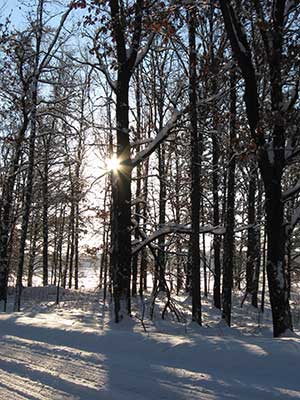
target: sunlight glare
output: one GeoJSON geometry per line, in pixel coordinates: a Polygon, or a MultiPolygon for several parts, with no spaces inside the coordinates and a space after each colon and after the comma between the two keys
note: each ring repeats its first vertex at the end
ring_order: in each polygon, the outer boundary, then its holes
{"type": "Polygon", "coordinates": [[[120,164],[116,156],[114,156],[111,158],[106,160],[106,167],[108,171],[115,171],[119,169],[120,164]]]}

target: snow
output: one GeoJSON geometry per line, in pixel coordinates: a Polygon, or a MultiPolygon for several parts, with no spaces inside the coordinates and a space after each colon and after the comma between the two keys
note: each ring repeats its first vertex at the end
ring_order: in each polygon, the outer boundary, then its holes
{"type": "Polygon", "coordinates": [[[153,242],[153,241],[161,236],[166,235],[172,233],[185,233],[189,234],[191,233],[191,229],[190,225],[170,224],[162,226],[159,230],[158,230],[153,233],[142,241],[138,243],[136,247],[133,249],[132,254],[134,254],[138,252],[144,247],[149,244],[153,242]]]}
{"type": "MultiPolygon", "coordinates": [[[[154,32],[149,35],[146,45],[138,51],[137,57],[135,62],[134,69],[136,69],[139,64],[140,64],[147,54],[150,49],[150,48],[155,36],[155,34],[154,32]]],[[[131,49],[130,54],[132,51],[131,49]]]]}
{"type": "MultiPolygon", "coordinates": [[[[111,304],[103,305],[99,291],[74,292],[65,290],[61,306],[55,306],[50,292],[47,302],[30,301],[28,296],[21,313],[0,314],[1,333],[0,372],[0,398],[8,400],[33,399],[130,400],[177,399],[199,400],[234,399],[300,399],[300,386],[297,372],[300,366],[300,340],[297,336],[273,340],[267,313],[264,321],[259,320],[257,311],[246,304],[243,309],[236,307],[233,317],[233,328],[226,327],[219,317],[219,312],[211,306],[210,301],[203,301],[203,328],[191,322],[182,323],[174,322],[169,314],[168,320],[161,320],[158,313],[162,310],[158,304],[154,321],[145,320],[146,333],[137,318],[128,319],[117,325],[113,323],[111,304]]],[[[176,298],[176,304],[180,307],[190,310],[190,299],[181,296],[176,298]]],[[[139,312],[137,301],[135,314],[139,312]]]]}

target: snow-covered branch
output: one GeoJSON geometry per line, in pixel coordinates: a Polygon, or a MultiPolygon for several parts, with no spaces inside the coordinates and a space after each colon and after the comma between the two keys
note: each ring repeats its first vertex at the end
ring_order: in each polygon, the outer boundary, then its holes
{"type": "Polygon", "coordinates": [[[141,63],[150,49],[152,43],[155,36],[155,33],[151,33],[147,41],[147,42],[144,47],[140,49],[137,55],[136,60],[134,65],[134,69],[141,63]]]}
{"type": "Polygon", "coordinates": [[[173,233],[178,233],[191,234],[191,226],[189,225],[174,224],[170,224],[162,227],[158,230],[153,233],[148,237],[146,238],[135,247],[132,251],[132,255],[136,254],[137,253],[143,248],[151,243],[155,240],[162,236],[167,235],[173,233]]]}
{"type": "Polygon", "coordinates": [[[160,131],[150,144],[143,150],[138,153],[132,161],[132,165],[133,169],[135,167],[141,162],[150,156],[159,146],[166,138],[169,134],[170,132],[175,126],[177,122],[182,115],[187,112],[187,108],[183,109],[185,110],[179,111],[175,109],[173,112],[171,117],[167,123],[160,131]]]}
{"type": "MultiPolygon", "coordinates": [[[[159,229],[153,232],[149,237],[143,236],[143,241],[137,244],[132,250],[132,255],[136,254],[146,246],[150,244],[155,240],[162,236],[164,236],[173,233],[188,234],[189,236],[192,232],[191,225],[189,224],[168,224],[163,226],[159,229]]],[[[206,225],[199,228],[199,234],[208,233],[216,235],[220,235],[225,234],[226,228],[219,226],[215,227],[210,225],[206,225]]],[[[235,232],[240,232],[249,229],[253,227],[253,225],[244,225],[237,228],[236,227],[235,232]]]]}

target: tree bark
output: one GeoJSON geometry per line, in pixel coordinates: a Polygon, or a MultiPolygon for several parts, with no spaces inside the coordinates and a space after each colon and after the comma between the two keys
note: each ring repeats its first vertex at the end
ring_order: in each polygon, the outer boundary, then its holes
{"type": "Polygon", "coordinates": [[[252,54],[243,25],[229,2],[220,0],[220,4],[226,29],[231,45],[233,53],[241,70],[245,85],[245,94],[244,98],[247,116],[252,138],[258,149],[257,155],[259,168],[264,184],[266,201],[265,206],[267,236],[268,240],[267,261],[267,274],[273,321],[273,333],[275,337],[281,336],[288,330],[292,330],[292,323],[285,276],[285,240],[283,203],[281,198],[282,192],[282,176],[285,163],[284,155],[285,147],[285,113],[283,109],[283,85],[281,76],[285,17],[285,1],[273,1],[271,22],[267,25],[261,17],[259,6],[256,10],[261,22],[259,26],[266,53],[267,63],[269,70],[269,78],[271,105],[273,117],[269,128],[272,133],[272,157],[269,153],[264,133],[259,126],[259,100],[256,75],[252,61],[252,54]]]}
{"type": "Polygon", "coordinates": [[[189,46],[189,90],[190,114],[191,146],[191,174],[192,178],[191,187],[192,228],[192,233],[190,238],[191,242],[192,283],[192,319],[196,322],[201,325],[202,321],[200,283],[200,226],[200,170],[199,165],[201,162],[199,155],[199,136],[197,122],[197,96],[196,92],[197,82],[197,66],[196,43],[195,33],[196,21],[196,6],[188,12],[189,46]]]}
{"type": "Polygon", "coordinates": [[[134,70],[141,39],[143,6],[144,4],[143,0],[137,0],[135,4],[135,15],[130,54],[128,55],[126,49],[126,42],[123,12],[118,0],[109,0],[112,23],[112,32],[116,44],[118,68],[115,92],[116,96],[117,152],[117,156],[120,166],[116,171],[113,171],[112,188],[112,242],[113,290],[115,310],[115,321],[119,322],[123,316],[131,313],[130,281],[131,277],[131,186],[132,166],[130,154],[129,127],[129,83],[134,70]]]}
{"type": "Polygon", "coordinates": [[[230,139],[228,159],[228,188],[225,226],[226,230],[224,237],[223,273],[223,281],[222,292],[223,296],[222,317],[230,327],[231,321],[231,307],[232,297],[233,275],[234,251],[234,235],[235,215],[234,211],[235,199],[235,166],[236,164],[234,152],[234,146],[236,139],[236,74],[234,70],[231,70],[230,75],[230,139]]]}

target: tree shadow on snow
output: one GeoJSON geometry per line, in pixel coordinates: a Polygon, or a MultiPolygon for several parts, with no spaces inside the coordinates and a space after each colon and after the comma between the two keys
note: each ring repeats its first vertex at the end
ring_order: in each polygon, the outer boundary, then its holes
{"type": "Polygon", "coordinates": [[[152,332],[144,333],[140,324],[128,318],[117,325],[112,322],[111,308],[94,303],[81,312],[79,307],[68,314],[69,325],[60,325],[58,309],[57,321],[51,321],[47,326],[47,312],[27,314],[27,316],[14,314],[5,316],[1,322],[0,383],[0,398],[8,400],[28,399],[33,400],[50,399],[114,400],[195,399],[199,400],[224,399],[294,399],[300,397],[300,388],[294,373],[300,365],[300,343],[296,340],[285,342],[263,338],[217,336],[212,330],[201,328],[174,335],[170,327],[170,332],[152,332]],[[45,325],[40,326],[44,317],[45,325]],[[95,317],[98,323],[95,330],[95,317]],[[289,365],[283,366],[287,361],[289,365]]]}

